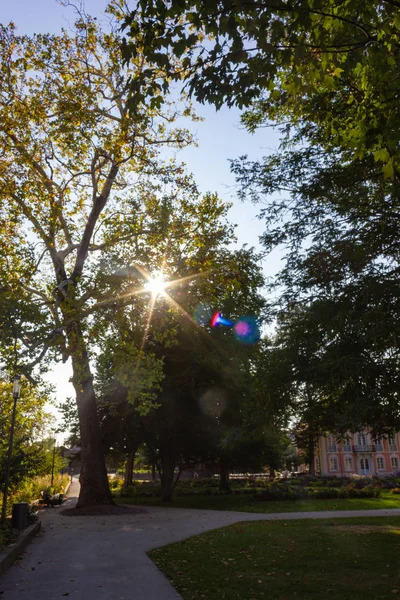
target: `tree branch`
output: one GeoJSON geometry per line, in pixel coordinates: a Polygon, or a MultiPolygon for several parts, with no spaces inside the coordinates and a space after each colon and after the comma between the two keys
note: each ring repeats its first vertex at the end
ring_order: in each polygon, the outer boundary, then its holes
{"type": "Polygon", "coordinates": [[[84,264],[87,256],[91,238],[98,218],[107,202],[114,182],[119,170],[119,166],[114,162],[113,162],[101,193],[97,198],[93,207],[89,215],[88,219],[78,250],[75,265],[71,277],[73,284],[82,275],[84,264]]]}

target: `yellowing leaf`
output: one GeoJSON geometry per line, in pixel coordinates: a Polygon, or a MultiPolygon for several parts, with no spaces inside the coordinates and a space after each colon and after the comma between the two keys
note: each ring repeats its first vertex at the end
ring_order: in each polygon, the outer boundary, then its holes
{"type": "Polygon", "coordinates": [[[393,179],[394,173],[394,171],[392,159],[390,159],[384,166],[382,170],[385,178],[388,179],[393,179]]]}
{"type": "Polygon", "coordinates": [[[390,155],[387,149],[383,148],[374,152],[374,158],[375,162],[379,161],[386,162],[390,159],[390,155]]]}

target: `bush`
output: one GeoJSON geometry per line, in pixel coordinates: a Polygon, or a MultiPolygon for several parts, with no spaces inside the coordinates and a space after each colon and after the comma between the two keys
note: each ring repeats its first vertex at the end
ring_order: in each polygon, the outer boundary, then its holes
{"type": "Polygon", "coordinates": [[[379,498],[381,495],[381,488],[375,485],[371,485],[361,488],[357,488],[355,484],[351,484],[342,487],[340,491],[340,497],[345,498],[379,498]]]}
{"type": "Polygon", "coordinates": [[[41,492],[47,489],[51,494],[62,493],[70,480],[70,476],[67,474],[56,474],[53,479],[53,486],[51,486],[51,475],[42,476],[27,480],[19,484],[18,490],[15,490],[11,495],[10,499],[12,503],[19,502],[33,502],[41,497],[41,492]]]}
{"type": "Polygon", "coordinates": [[[117,489],[122,487],[123,483],[123,479],[122,479],[118,477],[112,477],[114,478],[109,478],[109,486],[111,490],[117,490],[117,489]]]}
{"type": "Polygon", "coordinates": [[[1,551],[3,547],[9,544],[12,540],[12,534],[13,534],[11,526],[8,522],[4,525],[0,525],[0,551],[1,551]]]}
{"type": "Polygon", "coordinates": [[[141,483],[139,482],[125,488],[124,487],[120,488],[118,492],[113,494],[122,497],[150,497],[161,496],[161,485],[155,485],[152,483],[141,483]]]}
{"type": "Polygon", "coordinates": [[[317,489],[310,494],[310,497],[316,499],[335,499],[340,497],[340,492],[338,488],[336,488],[330,487],[332,488],[327,488],[317,489]]]}
{"type": "Polygon", "coordinates": [[[302,490],[291,488],[293,487],[280,484],[271,484],[268,488],[259,490],[255,493],[253,497],[258,500],[295,500],[305,498],[306,494],[302,490]]]}
{"type": "Polygon", "coordinates": [[[385,489],[392,489],[400,486],[400,478],[396,477],[388,476],[389,477],[381,478],[377,479],[377,482],[385,489]]]}
{"type": "Polygon", "coordinates": [[[391,494],[400,494],[400,488],[398,487],[394,488],[391,489],[391,494]]]}

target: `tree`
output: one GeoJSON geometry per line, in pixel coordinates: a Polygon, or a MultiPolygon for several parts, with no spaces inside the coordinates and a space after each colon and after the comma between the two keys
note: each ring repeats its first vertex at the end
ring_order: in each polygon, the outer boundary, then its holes
{"type": "MultiPolygon", "coordinates": [[[[397,217],[399,202],[398,183],[387,179],[373,160],[365,158],[356,162],[345,163],[337,152],[332,156],[323,153],[321,148],[311,148],[289,151],[266,158],[262,165],[236,160],[234,167],[244,192],[255,198],[278,190],[291,193],[291,199],[275,200],[263,211],[267,226],[263,241],[267,249],[286,246],[286,263],[275,284],[284,290],[277,311],[280,322],[280,343],[289,349],[292,363],[297,365],[297,372],[301,371],[301,380],[328,402],[339,432],[365,425],[383,431],[400,424],[397,398],[399,321],[398,317],[399,221],[397,217]]],[[[329,428],[334,431],[336,425],[331,422],[329,428]]]]}
{"type": "MultiPolygon", "coordinates": [[[[367,3],[357,0],[338,4],[325,0],[301,0],[296,3],[259,1],[201,0],[138,0],[136,8],[125,21],[126,36],[122,49],[125,60],[133,58],[142,50],[164,70],[166,78],[186,81],[190,91],[199,101],[208,101],[220,107],[223,103],[245,107],[259,101],[256,111],[247,116],[246,123],[253,128],[269,119],[311,126],[317,127],[319,139],[331,148],[345,147],[360,156],[370,151],[389,177],[398,169],[399,105],[397,96],[400,34],[399,3],[395,0],[373,0],[367,3]],[[138,33],[137,14],[141,15],[140,46],[133,42],[138,33]],[[176,68],[171,56],[183,57],[183,67],[176,68]]],[[[139,83],[136,78],[132,83],[133,98],[139,83]]]]}
{"type": "MultiPolygon", "coordinates": [[[[13,489],[24,479],[30,476],[40,474],[45,466],[47,458],[47,453],[43,448],[42,441],[53,418],[45,409],[45,404],[49,401],[49,396],[45,389],[40,390],[25,380],[21,388],[21,393],[17,406],[13,450],[10,474],[10,485],[13,489]]],[[[0,383],[0,485],[2,492],[4,491],[5,473],[8,451],[8,445],[13,403],[12,384],[6,383],[3,379],[0,383]]]]}
{"type": "MultiPolygon", "coordinates": [[[[142,45],[173,78],[184,80],[198,100],[221,104],[250,107],[242,120],[249,129],[280,123],[283,140],[281,152],[259,162],[235,161],[232,166],[242,186],[242,198],[250,196],[257,201],[274,192],[286,192],[290,199],[266,201],[268,206],[263,212],[268,227],[263,239],[267,250],[284,246],[287,251],[286,265],[277,281],[283,292],[278,313],[282,320],[297,321],[299,335],[308,340],[308,355],[289,358],[297,365],[305,361],[314,366],[313,373],[302,371],[303,392],[313,396],[308,413],[308,422],[326,401],[339,429],[362,423],[383,430],[398,423],[398,339],[399,187],[399,105],[398,101],[399,39],[399,4],[392,0],[337,3],[303,0],[295,4],[260,2],[209,2],[202,0],[162,3],[156,0],[138,2],[144,21],[142,45]],[[185,71],[175,70],[164,49],[183,56],[185,71]]],[[[134,55],[128,31],[122,50],[126,59],[134,55]]]]}
{"type": "MultiPolygon", "coordinates": [[[[180,110],[159,91],[155,96],[143,98],[128,116],[126,82],[130,74],[148,68],[144,56],[134,60],[128,69],[122,68],[119,57],[120,40],[116,31],[102,32],[94,20],[81,14],[74,34],[17,36],[13,24],[0,27],[0,150],[2,157],[0,169],[0,235],[2,251],[1,264],[2,297],[10,304],[29,300],[33,317],[38,315],[42,327],[39,336],[33,333],[32,321],[19,319],[26,327],[14,327],[19,361],[17,366],[5,347],[1,348],[4,359],[13,370],[17,368],[27,373],[45,357],[71,359],[80,427],[82,467],[79,506],[112,503],[106,473],[89,358],[91,350],[88,329],[92,313],[107,302],[107,286],[103,285],[101,297],[96,287],[102,262],[97,257],[110,247],[122,247],[126,240],[152,234],[141,226],[144,198],[141,193],[143,177],[169,179],[180,172],[179,166],[161,161],[158,148],[166,145],[181,147],[190,142],[190,137],[184,129],[174,130],[172,125],[180,110]]],[[[112,1],[107,8],[117,24],[122,17],[122,3],[112,1]]],[[[182,107],[186,114],[190,114],[190,107],[182,107]]],[[[152,71],[148,78],[158,75],[152,71]]]]}
{"type": "Polygon", "coordinates": [[[159,470],[164,499],[170,500],[174,484],[174,467],[186,468],[202,460],[217,459],[217,448],[220,432],[219,419],[222,423],[236,413],[235,422],[242,422],[239,407],[246,399],[244,387],[245,375],[253,349],[243,347],[233,336],[233,331],[212,330],[209,325],[213,307],[221,310],[235,320],[242,314],[255,314],[262,322],[265,302],[258,292],[263,280],[254,250],[245,248],[234,251],[227,246],[234,240],[232,227],[226,222],[227,206],[214,195],[208,194],[201,198],[192,188],[187,193],[181,184],[172,201],[164,207],[166,226],[162,233],[163,239],[152,239],[136,251],[142,261],[123,269],[125,256],[110,254],[107,262],[117,274],[114,278],[115,297],[121,297],[134,280],[138,289],[144,272],[162,270],[167,290],[157,297],[148,291],[147,295],[137,297],[134,303],[113,312],[113,318],[103,318],[101,327],[96,326],[102,349],[97,370],[100,395],[111,412],[115,410],[122,420],[114,431],[126,452],[132,440],[144,440],[159,470]],[[224,416],[217,414],[219,403],[225,405],[224,416]]]}

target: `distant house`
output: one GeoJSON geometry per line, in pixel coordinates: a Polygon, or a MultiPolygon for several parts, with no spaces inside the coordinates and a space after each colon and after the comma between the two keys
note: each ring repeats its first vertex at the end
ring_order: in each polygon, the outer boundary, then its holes
{"type": "Polygon", "coordinates": [[[380,439],[373,439],[367,429],[362,431],[348,434],[345,439],[338,440],[337,436],[331,434],[320,438],[316,449],[315,464],[315,473],[325,476],[350,476],[354,474],[372,476],[383,476],[395,473],[400,470],[400,433],[396,433],[391,437],[384,437],[380,439]]]}

